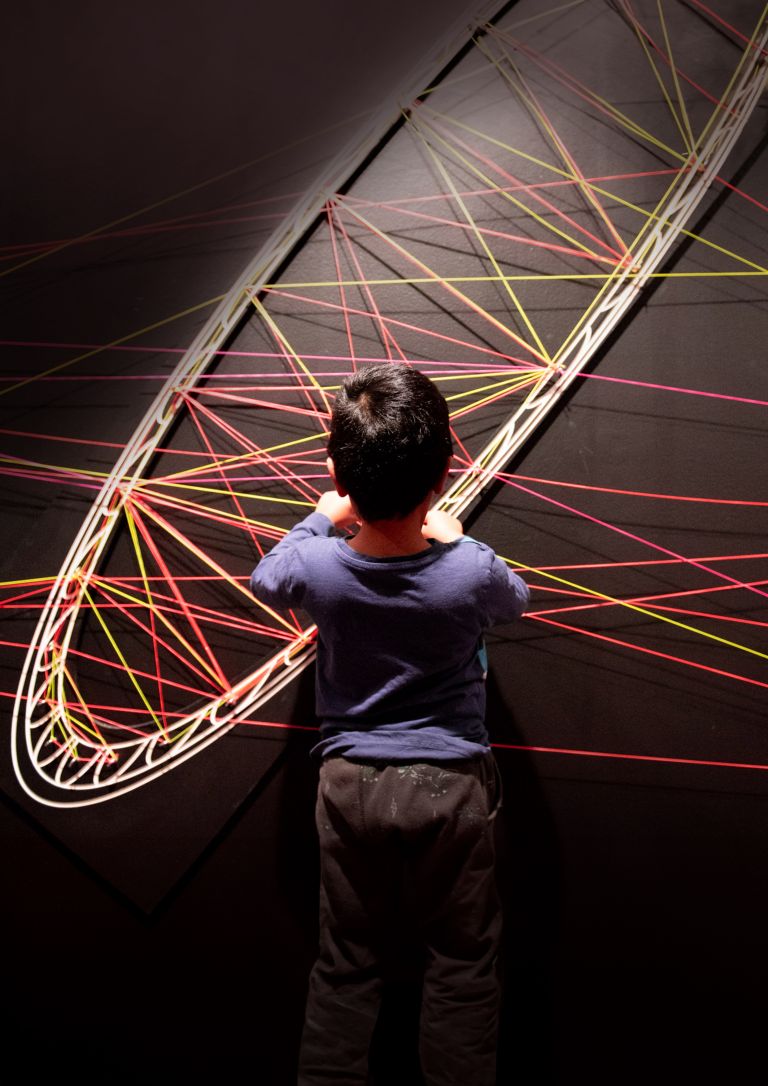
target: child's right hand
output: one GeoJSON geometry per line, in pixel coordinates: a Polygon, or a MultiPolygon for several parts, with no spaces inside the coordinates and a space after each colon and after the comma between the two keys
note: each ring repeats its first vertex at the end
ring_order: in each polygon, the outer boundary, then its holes
{"type": "Polygon", "coordinates": [[[464,533],[461,521],[457,518],[445,512],[437,510],[429,510],[422,528],[422,535],[426,538],[448,543],[462,537],[464,533]]]}

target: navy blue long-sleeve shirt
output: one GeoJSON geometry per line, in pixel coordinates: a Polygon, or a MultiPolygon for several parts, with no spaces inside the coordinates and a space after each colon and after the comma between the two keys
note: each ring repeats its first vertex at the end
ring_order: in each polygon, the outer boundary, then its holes
{"type": "Polygon", "coordinates": [[[274,609],[299,608],[318,626],[316,698],[322,739],[312,752],[322,756],[339,755],[367,761],[410,762],[479,757],[489,751],[485,723],[485,667],[482,634],[491,627],[517,619],[529,602],[528,587],[485,545],[467,537],[448,543],[433,542],[429,549],[414,555],[382,558],[359,555],[338,535],[326,515],[314,512],[297,525],[262,559],[250,578],[255,597],[274,609]]]}

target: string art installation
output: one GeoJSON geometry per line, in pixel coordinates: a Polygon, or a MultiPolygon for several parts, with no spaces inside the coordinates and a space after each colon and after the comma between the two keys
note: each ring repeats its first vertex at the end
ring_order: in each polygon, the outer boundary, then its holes
{"type": "Polygon", "coordinates": [[[535,589],[528,622],[758,691],[767,689],[762,623],[749,610],[766,599],[765,553],[688,553],[590,509],[589,498],[656,501],[674,509],[698,503],[711,518],[747,516],[767,502],[582,483],[520,474],[509,465],[575,389],[603,382],[627,398],[651,391],[663,402],[714,400],[732,410],[765,410],[768,400],[698,385],[693,371],[686,387],[649,380],[642,372],[602,373],[599,354],[638,312],[655,283],[754,282],[756,293],[768,272],[750,236],[738,250],[697,226],[697,217],[722,191],[752,215],[768,211],[758,198],[727,181],[726,166],[766,88],[768,8],[747,27],[730,25],[723,4],[582,0],[541,11],[539,4],[485,5],[466,48],[456,36],[441,41],[413,86],[329,169],[321,187],[305,196],[224,298],[168,379],[109,474],[87,476],[48,464],[14,464],[9,470],[97,491],[58,576],[5,583],[3,606],[41,606],[17,689],[11,741],[17,778],[30,797],[49,806],[85,806],[118,797],[169,771],[243,723],[266,727],[257,712],[314,659],[314,630],[301,614],[278,614],[252,599],[247,578],[256,561],[326,490],[325,443],[334,390],[344,375],[369,362],[396,361],[416,365],[437,382],[451,407],[456,453],[450,485],[437,505],[463,518],[495,487],[632,549],[628,559],[563,565],[542,554],[502,553],[535,589]],[[669,633],[674,642],[666,651],[600,622],[619,613],[669,633]],[[664,567],[665,590],[650,589],[641,576],[664,567]],[[577,37],[566,62],[559,56],[563,34],[577,37]],[[715,601],[725,596],[743,615],[718,611],[715,601]],[[594,62],[610,42],[610,59],[594,62]]]}

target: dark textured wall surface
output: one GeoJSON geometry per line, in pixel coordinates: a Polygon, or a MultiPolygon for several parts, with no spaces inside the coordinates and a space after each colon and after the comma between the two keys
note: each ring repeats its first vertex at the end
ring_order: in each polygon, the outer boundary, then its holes
{"type": "MultiPolygon", "coordinates": [[[[156,323],[148,343],[183,349],[208,311],[168,318],[225,290],[270,229],[271,219],[218,225],[207,240],[176,230],[180,217],[267,199],[283,210],[399,78],[416,63],[438,23],[473,7],[459,2],[354,6],[345,2],[271,9],[231,1],[223,5],[28,5],[14,14],[8,82],[5,244],[73,238],[114,221],[112,236],[31,261],[3,279],[3,341],[109,343],[156,323]],[[133,212],[151,205],[176,223],[165,235],[126,234],[133,212]]],[[[244,729],[134,796],[82,812],[45,811],[24,799],[13,778],[4,742],[0,826],[5,871],[2,1012],[7,1044],[33,1081],[46,1081],[63,1065],[81,1083],[291,1082],[315,935],[316,851],[312,815],[315,773],[305,732],[265,737],[244,729]]],[[[499,1083],[761,1082],[768,792],[763,771],[498,750],[506,797],[501,829],[501,878],[507,913],[506,980],[499,1083]]],[[[601,750],[713,761],[768,763],[764,690],[690,672],[538,626],[490,638],[489,729],[497,744],[601,750]]],[[[765,499],[765,421],[761,411],[643,391],[631,399],[598,381],[583,383],[513,464],[522,475],[626,486],[627,465],[643,465],[637,488],[765,499]]],[[[600,355],[599,374],[641,373],[648,382],[725,390],[765,401],[765,292],[758,281],[666,281],[652,288],[600,355]]],[[[85,360],[77,372],[131,377],[131,385],[31,383],[0,399],[1,427],[126,442],[157,388],[148,377],[171,368],[166,356],[111,353],[85,360]]],[[[472,533],[529,564],[631,560],[635,552],[618,540],[508,488],[499,488],[471,514],[472,533]]],[[[85,499],[30,480],[3,480],[3,579],[56,572],[86,506],[85,499]]],[[[691,555],[765,549],[765,508],[714,523],[708,513],[592,495],[588,512],[691,555]]],[[[374,1056],[376,1085],[415,1083],[415,992],[406,984],[388,997],[374,1056]]],[[[762,214],[723,191],[703,204],[696,225],[764,264],[766,235],[762,214]]],[[[765,202],[768,180],[763,105],[729,160],[726,176],[765,202]]],[[[269,706],[271,721],[312,722],[312,674],[308,671],[269,706]]],[[[60,350],[2,346],[2,374],[20,380],[60,363],[60,350]]],[[[685,632],[659,634],[634,617],[604,629],[670,653],[686,651],[685,632]]],[[[72,446],[67,463],[96,470],[113,463],[114,451],[72,446]]],[[[4,623],[4,640],[24,642],[36,616],[19,613],[4,623]]],[[[3,648],[2,690],[14,691],[22,653],[3,648]]],[[[728,7],[734,25],[750,27],[760,5],[743,0],[728,7]]],[[[7,450],[42,460],[39,441],[29,436],[7,450]]],[[[630,591],[657,590],[664,576],[654,573],[630,591]]],[[[384,184],[388,161],[401,164],[394,139],[382,159],[384,184]]],[[[672,268],[697,259],[681,246],[672,268]]],[[[726,662],[716,645],[707,660],[716,668],[726,662]]],[[[295,261],[313,264],[311,244],[295,261]]]]}

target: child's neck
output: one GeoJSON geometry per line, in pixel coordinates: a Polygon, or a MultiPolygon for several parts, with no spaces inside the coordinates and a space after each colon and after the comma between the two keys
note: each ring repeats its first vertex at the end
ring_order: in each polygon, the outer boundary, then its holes
{"type": "Polygon", "coordinates": [[[426,551],[431,547],[421,532],[429,503],[427,500],[405,517],[370,522],[362,521],[358,533],[347,543],[351,548],[361,554],[373,557],[391,557],[406,556],[426,551]]]}

